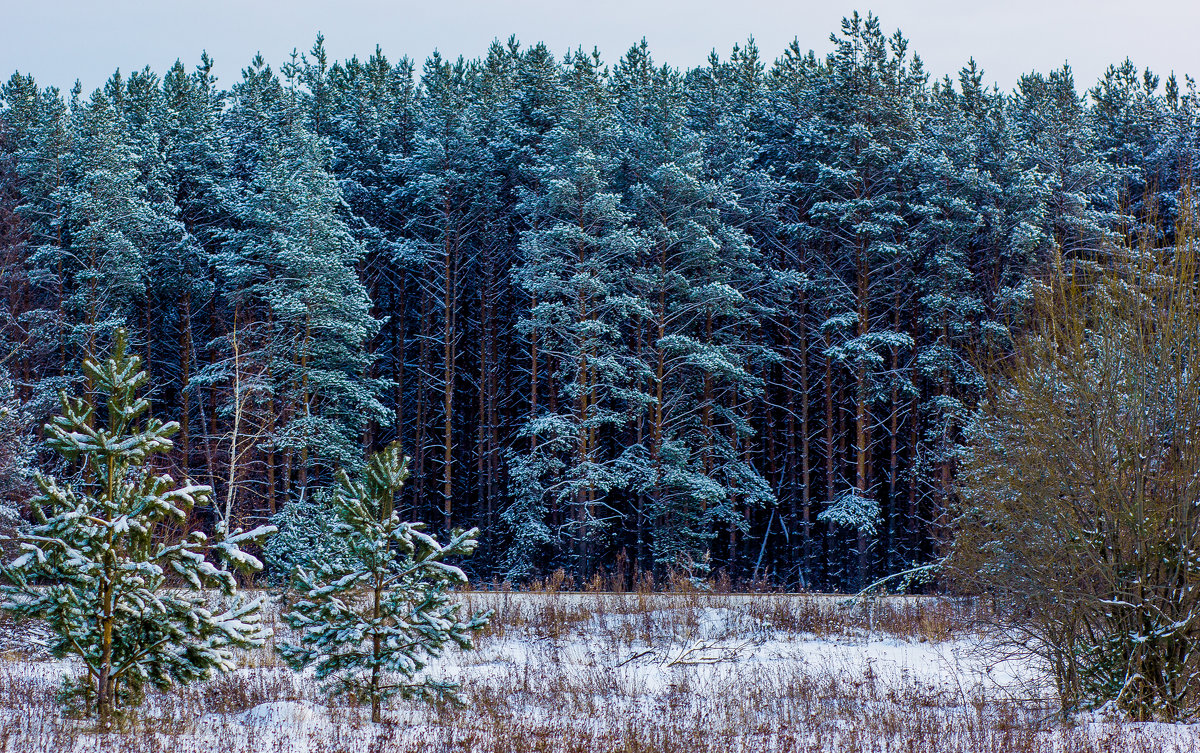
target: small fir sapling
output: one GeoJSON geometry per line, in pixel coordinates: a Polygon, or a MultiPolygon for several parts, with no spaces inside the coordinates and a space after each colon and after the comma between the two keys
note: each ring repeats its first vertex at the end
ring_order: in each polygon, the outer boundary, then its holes
{"type": "Polygon", "coordinates": [[[450,589],[467,584],[465,573],[445,560],[473,552],[479,530],[454,531],[445,546],[420,530],[422,524],[402,522],[395,512],[395,497],[408,477],[407,462],[396,443],[371,457],[360,479],[352,479],[343,471],[339,473],[340,488],[333,499],[338,518],[330,532],[344,539],[349,556],[314,563],[314,568],[298,568],[294,583],[299,599],[282,620],[300,635],[298,644],[280,644],[278,651],[295,670],[315,667],[317,680],[329,682],[329,689],[371,704],[373,722],[381,721],[383,704],[393,697],[457,700],[456,685],[421,676],[430,659],[439,657],[448,642],[467,650],[472,647],[472,634],[486,626],[490,612],[461,617],[462,604],[450,601],[450,589]]]}
{"type": "Polygon", "coordinates": [[[260,625],[261,601],[236,598],[236,581],[230,569],[258,570],[260,562],[239,547],[272,533],[271,527],[229,532],[221,525],[213,538],[194,530],[173,541],[164,536],[167,526],[186,526],[190,509],[210,502],[211,488],[153,472],[151,457],[170,451],[178,425],[146,417],[150,402],[138,395],[149,382],[139,357],[128,352],[125,330],[117,330],[111,356],[102,362],[85,360],[82,371],[95,393],[78,399],[61,393],[62,414],[45,427],[47,446],[79,468],[78,476],[67,481],[39,474],[34,475],[39,494],[31,501],[33,524],[18,535],[19,556],[3,569],[0,607],[19,618],[44,620],[53,635],[49,647],[54,657],[76,656],[86,669],[86,679],[66,683],[66,698],[98,716],[102,731],[111,730],[115,714],[137,703],[147,683],[158,688],[205,679],[235,667],[234,649],[259,648],[270,633],[260,625]],[[217,603],[201,589],[217,589],[225,599],[217,603]]]}

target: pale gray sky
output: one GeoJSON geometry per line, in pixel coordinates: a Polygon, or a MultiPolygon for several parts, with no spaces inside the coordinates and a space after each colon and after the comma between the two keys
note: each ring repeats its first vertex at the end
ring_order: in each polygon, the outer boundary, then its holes
{"type": "Polygon", "coordinates": [[[1,0],[0,73],[5,79],[14,70],[34,74],[40,83],[68,88],[77,77],[88,91],[100,84],[118,67],[125,72],[148,64],[161,73],[178,57],[192,68],[204,48],[215,58],[220,82],[229,86],[257,50],[276,66],[294,49],[307,50],[320,30],[334,59],[369,54],[378,42],[391,60],[407,55],[421,61],[436,48],[447,56],[482,56],[491,40],[515,34],[524,44],[543,40],[559,55],[576,46],[598,46],[610,63],[644,35],[657,61],[683,67],[702,63],[711,49],[726,53],[733,44],[754,35],[767,62],[774,59],[793,38],[822,55],[831,48],[827,37],[854,8],[880,16],[887,33],[900,28],[935,76],[955,72],[974,54],[990,80],[1009,90],[1022,72],[1055,68],[1067,59],[1076,71],[1079,88],[1088,88],[1109,64],[1128,57],[1164,76],[1172,70],[1200,75],[1200,2],[1181,0],[858,0],[590,0],[291,0],[284,2],[233,0],[1,0]]]}

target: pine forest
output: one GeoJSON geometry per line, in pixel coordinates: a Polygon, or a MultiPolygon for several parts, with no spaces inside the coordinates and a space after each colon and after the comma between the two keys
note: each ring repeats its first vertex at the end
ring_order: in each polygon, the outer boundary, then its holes
{"type": "MultiPolygon", "coordinates": [[[[479,548],[462,566],[474,581],[522,583],[560,570],[580,584],[598,575],[628,583],[675,574],[797,590],[852,590],[944,555],[966,426],[989,390],[988,368],[1012,353],[1048,264],[1097,260],[1106,248],[1169,247],[1190,216],[1193,161],[1200,152],[1196,82],[1117,63],[1097,82],[1076,82],[1070,67],[1023,76],[1011,92],[989,85],[973,60],[952,77],[927,71],[904,37],[871,16],[850,16],[823,51],[759,51],[752,39],[692,70],[670,67],[642,40],[618,58],[498,40],[477,59],[362,57],[330,61],[323,40],[275,65],[255,56],[235,81],[216,81],[210,61],[114,73],[98,91],[62,91],[15,72],[0,89],[0,389],[0,470],[32,465],[69,472],[68,462],[35,444],[60,408],[59,392],[95,393],[82,362],[106,355],[122,327],[149,377],[147,417],[178,424],[174,449],[147,462],[213,491],[189,511],[179,530],[280,528],[265,550],[267,569],[286,576],[298,550],[324,545],[341,471],[362,472],[370,455],[392,446],[411,459],[396,512],[440,537],[477,526],[479,548]]],[[[31,485],[0,471],[0,521],[25,513],[31,485]]]]}

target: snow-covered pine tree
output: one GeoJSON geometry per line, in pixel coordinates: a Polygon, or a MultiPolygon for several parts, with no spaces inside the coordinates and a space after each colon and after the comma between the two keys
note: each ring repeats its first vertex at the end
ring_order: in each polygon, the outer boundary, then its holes
{"type": "Polygon", "coordinates": [[[737,348],[751,390],[739,396],[710,379],[709,392],[719,399],[702,423],[706,427],[725,425],[724,435],[738,462],[724,466],[739,476],[747,469],[768,485],[775,498],[745,496],[738,520],[727,525],[726,569],[754,562],[751,578],[781,563],[764,559],[779,505],[793,494],[786,487],[787,442],[796,443],[797,427],[784,427],[795,408],[779,398],[778,382],[789,361],[788,345],[775,339],[776,323],[797,308],[797,291],[805,284],[805,277],[781,262],[794,246],[781,241],[780,200],[784,185],[765,160],[769,112],[768,89],[757,45],[751,37],[744,45],[735,45],[726,61],[712,52],[707,66],[685,74],[690,126],[701,136],[705,179],[717,189],[712,192],[712,206],[723,224],[746,235],[738,258],[724,273],[728,284],[742,293],[741,312],[706,310],[704,341],[737,348]]]}
{"type": "MultiPolygon", "coordinates": [[[[204,102],[207,89],[203,67],[193,76],[187,76],[178,62],[168,74],[170,86],[148,68],[131,73],[124,83],[113,77],[113,100],[124,121],[127,137],[138,159],[138,183],[159,227],[144,250],[145,295],[130,311],[130,329],[138,333],[138,348],[155,385],[154,401],[182,398],[176,415],[182,427],[177,438],[179,468],[190,469],[196,423],[192,414],[194,390],[188,387],[194,371],[195,343],[207,341],[205,309],[216,290],[211,277],[211,251],[203,242],[212,240],[210,232],[196,223],[197,186],[185,173],[196,166],[190,163],[207,152],[212,159],[214,123],[212,102],[204,102]],[[185,146],[182,142],[185,133],[196,142],[185,146]]],[[[201,212],[220,213],[220,202],[214,202],[201,212]]],[[[207,182],[213,181],[222,174],[218,171],[207,182]]]]}
{"type": "Polygon", "coordinates": [[[32,76],[14,74],[0,89],[0,103],[3,107],[1,126],[4,132],[6,199],[13,211],[6,219],[8,241],[15,241],[7,250],[0,273],[0,295],[5,303],[3,335],[6,365],[30,387],[33,403],[55,406],[57,391],[61,388],[62,362],[66,360],[66,318],[62,304],[65,292],[55,266],[44,262],[58,257],[64,240],[63,211],[57,193],[65,178],[64,157],[67,146],[64,105],[60,91],[54,88],[39,89],[32,76]]]}
{"type": "Polygon", "coordinates": [[[534,170],[539,192],[528,192],[520,208],[533,228],[522,235],[521,249],[525,262],[513,271],[516,284],[529,296],[531,308],[518,324],[520,332],[538,345],[539,355],[555,367],[549,377],[557,398],[527,419],[519,435],[529,443],[509,458],[515,501],[502,517],[514,535],[507,562],[510,577],[529,576],[539,550],[555,537],[546,524],[548,506],[561,513],[574,558],[585,572],[592,567],[599,533],[611,524],[619,509],[608,497],[610,492],[629,485],[620,456],[606,439],[630,425],[640,396],[632,388],[637,365],[623,340],[622,328],[640,303],[626,294],[624,278],[637,250],[634,235],[626,226],[629,217],[619,209],[620,196],[606,189],[617,132],[610,101],[600,77],[599,60],[581,53],[573,56],[572,91],[562,124],[550,131],[545,140],[545,152],[534,170]]]}
{"type": "Polygon", "coordinates": [[[395,257],[416,282],[411,293],[416,300],[418,353],[416,367],[420,382],[414,383],[416,410],[413,438],[407,445],[413,448],[416,475],[423,483],[414,489],[417,510],[441,513],[440,529],[451,530],[458,467],[454,451],[457,420],[456,387],[461,380],[460,364],[464,327],[464,278],[474,266],[476,241],[479,230],[480,192],[486,182],[480,166],[486,164],[486,156],[464,118],[470,91],[468,66],[461,58],[453,64],[436,53],[425,63],[421,77],[421,104],[410,155],[396,158],[389,167],[390,178],[397,184],[391,209],[404,226],[395,257]]]}
{"type": "Polygon", "coordinates": [[[456,699],[455,685],[419,676],[430,660],[439,656],[450,641],[465,649],[473,646],[471,634],[487,625],[489,613],[460,616],[463,604],[450,601],[450,588],[467,584],[465,573],[445,560],[473,552],[479,530],[455,531],[444,546],[420,530],[421,524],[402,522],[396,512],[395,499],[408,476],[407,461],[396,442],[371,457],[359,480],[341,471],[334,505],[339,518],[331,532],[344,538],[350,556],[299,569],[294,583],[300,599],[282,619],[300,635],[298,644],[281,644],[277,650],[297,671],[314,665],[318,681],[332,680],[330,688],[371,704],[373,722],[381,721],[383,703],[395,696],[431,699],[456,699]]]}
{"type": "Polygon", "coordinates": [[[356,272],[364,250],[350,232],[337,183],[327,168],[329,156],[325,143],[306,129],[296,89],[283,87],[271,68],[257,56],[234,88],[225,121],[231,144],[228,167],[231,179],[222,191],[233,225],[222,233],[224,244],[213,260],[232,319],[228,334],[213,343],[226,356],[197,376],[196,382],[231,386],[222,414],[233,417],[239,430],[230,429],[230,455],[263,462],[267,476],[265,510],[276,513],[276,496],[305,498],[312,480],[331,478],[336,467],[353,465],[361,456],[360,443],[368,420],[388,418],[377,398],[383,384],[366,376],[371,360],[365,346],[378,330],[367,293],[356,272]]]}
{"type": "Polygon", "coordinates": [[[1006,324],[1022,314],[1024,292],[1019,289],[1043,239],[1035,229],[1041,218],[1041,196],[1034,171],[1020,166],[1005,112],[1005,95],[982,86],[983,73],[972,59],[960,72],[956,89],[948,76],[933,86],[906,169],[910,215],[922,218],[908,229],[905,278],[912,291],[911,326],[915,344],[910,362],[899,361],[899,373],[890,375],[893,410],[889,412],[886,435],[893,444],[906,432],[919,464],[907,470],[908,480],[901,478],[896,456],[889,450],[890,465],[881,497],[887,522],[886,570],[893,572],[934,557],[933,542],[944,539],[948,520],[945,513],[955,462],[961,451],[962,428],[986,386],[977,366],[979,353],[1005,351],[1011,344],[1006,324]]]}
{"type": "MultiPolygon", "coordinates": [[[[903,383],[901,365],[910,355],[914,344],[901,315],[912,252],[907,242],[910,210],[903,190],[907,155],[912,151],[926,77],[918,57],[908,57],[907,42],[899,32],[886,37],[876,16],[843,18],[841,33],[833,38],[836,48],[814,73],[812,98],[816,126],[808,135],[815,141],[805,156],[814,201],[801,233],[816,247],[827,293],[819,306],[825,319],[820,327],[824,347],[825,474],[825,504],[832,509],[824,520],[866,522],[877,517],[881,493],[871,469],[879,464],[879,413],[901,411],[901,406],[888,406],[894,387],[903,383]],[[832,418],[844,405],[848,407],[846,430],[835,441],[832,418]]],[[[870,526],[850,528],[853,541],[833,544],[848,557],[832,568],[844,584],[865,583],[874,545],[870,526]]]]}
{"type": "MultiPolygon", "coordinates": [[[[564,67],[542,43],[522,51],[512,37],[506,44],[494,43],[476,76],[467,117],[468,126],[483,148],[475,164],[481,231],[476,238],[475,283],[463,292],[479,302],[465,308],[464,326],[479,333],[479,346],[466,352],[478,358],[467,367],[478,371],[477,388],[479,417],[474,439],[481,462],[468,471],[480,473],[480,482],[465,487],[478,496],[476,520],[483,530],[492,530],[506,510],[503,480],[507,445],[514,441],[505,435],[510,419],[505,417],[504,384],[514,377],[521,386],[516,390],[520,401],[536,402],[533,383],[550,391],[555,385],[539,378],[524,385],[525,376],[543,375],[546,364],[532,365],[535,357],[540,359],[537,338],[509,337],[526,311],[524,291],[512,283],[514,270],[524,261],[519,239],[528,228],[526,215],[518,208],[526,192],[541,194],[539,164],[546,150],[546,138],[563,119],[568,85],[564,67]]],[[[516,424],[535,411],[531,409],[516,411],[516,424]]],[[[499,544],[499,537],[488,537],[483,546],[499,544]]],[[[480,560],[492,561],[486,548],[480,554],[480,560]]],[[[458,504],[470,504],[470,496],[458,504]]]]}
{"type": "Polygon", "coordinates": [[[408,57],[391,64],[378,47],[365,61],[355,58],[326,67],[323,42],[319,37],[301,74],[309,94],[302,99],[310,129],[328,141],[332,154],[330,168],[348,208],[349,228],[363,249],[362,261],[356,265],[376,317],[381,320],[379,333],[367,343],[372,359],[369,374],[388,377],[392,384],[378,396],[390,415],[377,417],[366,427],[366,444],[372,448],[394,439],[404,439],[402,386],[413,382],[405,377],[405,334],[409,319],[405,312],[413,297],[403,263],[396,258],[394,243],[400,223],[389,211],[389,197],[397,187],[387,169],[392,160],[411,153],[417,91],[414,65],[408,57]]]}
{"type": "Polygon", "coordinates": [[[1182,90],[1177,76],[1172,72],[1164,82],[1162,98],[1165,111],[1160,130],[1154,135],[1160,145],[1154,156],[1155,167],[1151,168],[1150,173],[1157,176],[1157,210],[1161,219],[1160,224],[1165,230],[1181,219],[1179,209],[1187,204],[1187,194],[1195,180],[1195,165],[1200,163],[1200,130],[1196,127],[1200,116],[1200,104],[1194,79],[1185,76],[1185,86],[1182,90]]]}
{"type": "Polygon", "coordinates": [[[827,362],[820,327],[834,286],[826,283],[827,271],[815,263],[821,237],[804,222],[818,196],[808,189],[815,172],[810,164],[819,121],[811,115],[813,82],[820,67],[814,52],[803,53],[795,41],[772,66],[764,86],[766,93],[756,133],[762,160],[770,172],[779,194],[773,205],[774,226],[761,242],[766,249],[777,249],[771,267],[779,284],[771,286],[777,303],[767,327],[783,360],[778,378],[783,419],[782,438],[787,446],[777,491],[781,504],[788,506],[787,528],[799,533],[800,545],[790,547],[798,584],[810,588],[817,587],[824,559],[815,552],[819,544],[815,515],[822,497],[821,459],[818,452],[822,445],[822,406],[815,388],[820,386],[827,362]]]}
{"type": "Polygon", "coordinates": [[[1067,64],[1047,75],[1036,73],[1026,74],[1019,79],[1015,92],[1008,99],[1009,120],[1020,135],[1017,142],[1023,166],[1035,169],[1043,198],[1042,217],[1038,228],[1043,232],[1044,244],[1040,251],[1047,254],[1056,247],[1069,257],[1088,256],[1113,238],[1112,231],[1121,222],[1104,195],[1108,186],[1120,182],[1122,175],[1098,153],[1095,132],[1089,118],[1085,100],[1077,92],[1073,72],[1067,64]]]}
{"type": "Polygon", "coordinates": [[[630,50],[614,69],[612,81],[620,130],[619,168],[613,180],[637,234],[638,253],[627,280],[627,292],[640,301],[634,348],[642,373],[639,385],[645,407],[627,460],[639,494],[639,515],[654,528],[650,549],[657,567],[701,566],[712,538],[722,529],[730,530],[731,542],[746,525],[747,509],[773,503],[773,493],[744,450],[753,431],[741,411],[742,400],[759,392],[762,384],[746,369],[750,359],[762,353],[749,338],[762,311],[748,295],[761,278],[757,255],[744,232],[724,220],[738,214],[736,193],[708,178],[700,136],[685,125],[685,93],[678,70],[655,67],[644,42],[630,50]]]}
{"type": "Polygon", "coordinates": [[[160,131],[167,184],[184,230],[183,242],[174,255],[153,260],[155,274],[163,273],[167,280],[151,286],[151,294],[161,296],[163,317],[152,326],[163,342],[154,349],[163,362],[156,373],[176,380],[175,402],[181,427],[178,439],[180,468],[194,468],[193,451],[208,449],[204,418],[208,408],[193,377],[204,364],[201,348],[213,338],[213,330],[221,323],[213,308],[216,288],[212,272],[212,256],[220,246],[219,231],[229,223],[218,191],[227,178],[224,140],[218,126],[224,99],[216,88],[211,59],[202,54],[200,65],[190,74],[179,61],[166,73],[162,83],[163,110],[160,131]],[[167,363],[173,350],[175,363],[167,363]]]}
{"type": "Polygon", "coordinates": [[[15,551],[13,546],[19,522],[19,507],[24,500],[31,480],[32,445],[29,439],[28,416],[15,394],[12,381],[4,371],[0,370],[0,557],[10,557],[15,551]]]}
{"type": "Polygon", "coordinates": [[[1122,213],[1126,231],[1134,242],[1138,241],[1132,234],[1140,232],[1158,233],[1165,230],[1168,237],[1178,219],[1175,191],[1187,180],[1187,170],[1171,134],[1168,101],[1158,93],[1160,78],[1149,69],[1139,71],[1128,58],[1119,66],[1110,65],[1089,95],[1093,103],[1086,114],[1094,135],[1094,149],[1120,178],[1106,181],[1105,202],[1107,207],[1122,213]]]}
{"type": "Polygon", "coordinates": [[[106,361],[85,360],[82,371],[98,395],[79,398],[61,394],[62,414],[46,426],[47,446],[80,466],[80,481],[69,483],[38,474],[35,479],[41,494],[32,500],[34,524],[17,538],[22,553],[2,571],[8,583],[0,585],[0,607],[18,617],[45,620],[53,634],[50,650],[57,657],[75,656],[85,665],[87,677],[69,685],[69,699],[82,700],[87,711],[96,711],[102,731],[110,731],[115,712],[137,703],[146,683],[162,688],[206,678],[235,667],[234,649],[260,646],[269,634],[260,624],[261,601],[236,598],[236,581],[229,567],[254,571],[262,566],[239,545],[260,540],[274,529],[264,526],[249,532],[219,530],[213,539],[196,530],[170,542],[162,537],[162,524],[185,525],[191,508],[209,501],[210,489],[185,480],[181,485],[167,475],[155,475],[147,465],[151,457],[169,451],[179,424],[143,417],[150,405],[141,393],[149,380],[139,357],[128,352],[126,333],[118,328],[110,357],[106,361]],[[216,610],[201,589],[218,589],[228,601],[216,610]],[[168,570],[191,588],[164,588],[168,570]]]}
{"type": "Polygon", "coordinates": [[[70,343],[91,358],[101,351],[100,336],[135,320],[134,310],[144,307],[148,284],[155,278],[150,269],[150,256],[175,253],[180,247],[183,227],[172,217],[174,206],[157,204],[150,199],[139,167],[144,159],[119,108],[125,94],[123,79],[115,73],[102,90],[96,90],[85,103],[74,90],[67,125],[70,148],[65,157],[65,183],[54,194],[64,211],[66,241],[60,253],[41,260],[41,266],[65,277],[57,282],[65,287],[64,305],[71,326],[70,343]]]}

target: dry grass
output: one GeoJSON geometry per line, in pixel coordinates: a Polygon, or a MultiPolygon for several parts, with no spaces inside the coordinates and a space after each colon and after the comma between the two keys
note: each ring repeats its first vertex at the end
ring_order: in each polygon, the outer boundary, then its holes
{"type": "Polygon", "coordinates": [[[497,611],[476,652],[446,657],[443,674],[461,682],[467,706],[432,708],[397,703],[385,724],[371,725],[362,710],[329,702],[310,679],[283,668],[268,649],[247,656],[247,669],[207,683],[152,696],[121,733],[101,742],[84,721],[65,717],[56,706],[56,669],[12,651],[0,658],[0,752],[111,750],[119,753],[285,751],[488,751],[494,753],[552,751],[723,753],[766,751],[865,751],[1039,753],[1200,751],[1200,736],[1186,729],[1107,722],[1063,725],[1050,716],[1053,700],[1027,694],[1015,701],[1011,686],[994,686],[965,670],[975,660],[961,653],[973,633],[976,615],[971,603],[918,597],[849,604],[839,597],[712,593],[696,591],[610,593],[595,589],[581,593],[492,591],[467,594],[472,607],[497,611]],[[253,724],[245,712],[279,701],[300,702],[282,727],[253,724]],[[912,654],[917,663],[894,662],[889,657],[912,654]]]}
{"type": "Polygon", "coordinates": [[[705,611],[715,609],[729,612],[736,628],[759,633],[774,633],[832,639],[843,637],[889,637],[907,640],[943,642],[970,632],[979,622],[974,602],[927,597],[893,597],[882,599],[854,600],[842,596],[745,593],[678,592],[515,592],[503,590],[468,593],[467,602],[471,609],[492,609],[496,614],[484,637],[503,638],[512,634],[537,639],[558,639],[580,634],[583,629],[612,622],[621,636],[628,639],[631,631],[646,642],[678,636],[671,633],[663,634],[662,618],[670,616],[668,629],[692,627],[705,611]]]}

